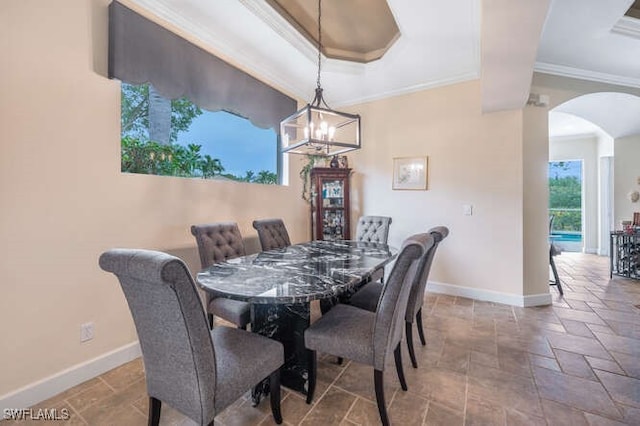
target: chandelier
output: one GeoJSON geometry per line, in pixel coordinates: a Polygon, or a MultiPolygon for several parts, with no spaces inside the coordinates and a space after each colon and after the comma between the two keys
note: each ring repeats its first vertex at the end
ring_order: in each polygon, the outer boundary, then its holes
{"type": "Polygon", "coordinates": [[[318,60],[317,85],[313,101],[292,115],[283,120],[280,124],[280,132],[282,140],[282,152],[298,154],[332,156],[361,148],[360,115],[341,112],[333,110],[328,106],[323,97],[323,90],[321,86],[321,66],[322,34],[321,19],[322,13],[321,0],[318,0],[318,60]]]}

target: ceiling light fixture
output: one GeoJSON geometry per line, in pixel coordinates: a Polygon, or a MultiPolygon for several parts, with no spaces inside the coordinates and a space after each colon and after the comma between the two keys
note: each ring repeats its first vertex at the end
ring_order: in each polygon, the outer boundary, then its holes
{"type": "Polygon", "coordinates": [[[280,132],[282,139],[282,152],[300,154],[332,156],[361,148],[360,131],[360,115],[341,112],[333,110],[328,106],[323,97],[323,90],[321,86],[321,68],[322,34],[321,20],[322,12],[321,0],[318,0],[318,61],[317,84],[313,101],[300,110],[283,120],[280,124],[280,132]]]}

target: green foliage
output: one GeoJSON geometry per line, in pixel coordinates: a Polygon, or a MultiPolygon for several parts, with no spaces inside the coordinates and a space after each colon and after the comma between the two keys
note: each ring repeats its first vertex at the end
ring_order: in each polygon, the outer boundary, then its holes
{"type": "Polygon", "coordinates": [[[549,185],[550,193],[549,204],[549,208],[581,208],[581,184],[577,177],[573,176],[569,176],[561,178],[549,178],[549,185]]]}
{"type": "Polygon", "coordinates": [[[244,176],[238,176],[231,174],[223,174],[222,176],[232,180],[243,182],[257,183],[264,184],[278,184],[278,178],[277,174],[266,170],[261,170],[257,175],[252,171],[246,171],[244,176]]]}
{"type": "Polygon", "coordinates": [[[303,200],[309,203],[311,202],[311,188],[310,175],[311,169],[327,157],[320,155],[311,155],[307,154],[306,156],[307,162],[300,171],[299,175],[303,182],[303,191],[301,195],[303,200]]]}
{"type": "Polygon", "coordinates": [[[166,145],[151,141],[143,141],[130,137],[123,137],[121,141],[121,171],[130,173],[149,174],[171,176],[212,178],[216,175],[223,172],[224,168],[219,160],[206,155],[204,157],[200,154],[201,146],[196,144],[190,144],[186,147],[173,143],[166,145]]]}
{"type": "Polygon", "coordinates": [[[550,193],[549,202],[550,213],[554,215],[554,230],[573,231],[581,231],[581,196],[582,190],[580,180],[575,176],[568,176],[560,178],[556,177],[549,178],[549,189],[550,193]]]}
{"type": "Polygon", "coordinates": [[[254,171],[247,171],[244,177],[236,176],[232,174],[223,174],[224,168],[220,160],[209,155],[200,155],[201,145],[190,144],[186,147],[173,143],[166,145],[151,141],[144,141],[130,137],[123,137],[121,141],[121,171],[129,173],[148,174],[187,177],[198,177],[209,179],[220,176],[237,181],[266,184],[278,184],[277,174],[265,170],[261,171],[256,175],[254,171]]]}
{"type": "MultiPolygon", "coordinates": [[[[145,140],[149,138],[148,132],[149,124],[149,84],[133,85],[122,83],[121,88],[122,93],[121,112],[121,122],[122,136],[131,137],[145,140]]],[[[187,99],[185,98],[171,100],[171,129],[170,140],[175,143],[179,132],[188,130],[194,118],[202,114],[202,110],[187,99]]]]}

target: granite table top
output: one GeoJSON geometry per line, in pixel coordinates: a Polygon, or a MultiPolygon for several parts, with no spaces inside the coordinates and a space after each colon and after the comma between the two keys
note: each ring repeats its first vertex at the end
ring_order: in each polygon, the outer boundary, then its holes
{"type": "Polygon", "coordinates": [[[342,240],[344,241],[313,241],[241,257],[215,264],[197,274],[197,282],[201,288],[217,296],[259,304],[290,303],[303,303],[339,295],[345,291],[368,279],[373,272],[387,264],[397,256],[398,250],[385,244],[342,240]]]}

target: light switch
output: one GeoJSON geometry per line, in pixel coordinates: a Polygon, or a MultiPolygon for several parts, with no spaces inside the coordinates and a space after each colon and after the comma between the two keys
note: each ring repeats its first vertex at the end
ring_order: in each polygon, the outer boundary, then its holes
{"type": "Polygon", "coordinates": [[[473,213],[473,206],[470,204],[464,204],[463,207],[463,214],[467,216],[471,216],[473,213]]]}

